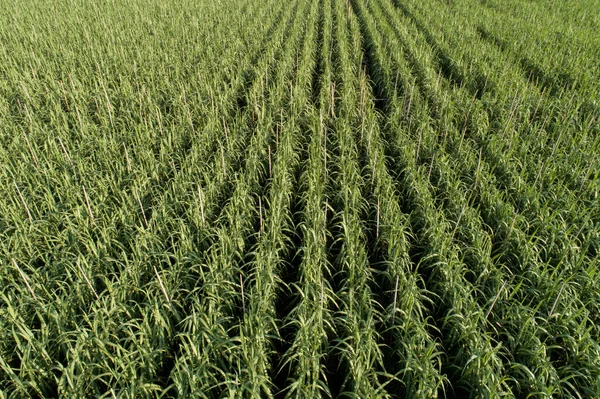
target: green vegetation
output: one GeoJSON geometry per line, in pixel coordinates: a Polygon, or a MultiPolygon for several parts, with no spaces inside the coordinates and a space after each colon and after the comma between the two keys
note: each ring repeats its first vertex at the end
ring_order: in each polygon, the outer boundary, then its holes
{"type": "Polygon", "coordinates": [[[0,0],[0,398],[463,398],[600,398],[600,3],[596,0],[428,0],[208,1],[134,0],[130,1],[0,0]]]}

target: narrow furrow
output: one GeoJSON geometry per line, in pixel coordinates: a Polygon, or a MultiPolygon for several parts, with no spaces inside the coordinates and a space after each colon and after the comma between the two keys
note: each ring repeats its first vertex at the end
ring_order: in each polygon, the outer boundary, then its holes
{"type": "Polygon", "coordinates": [[[318,54],[320,75],[313,89],[319,88],[318,93],[314,93],[318,107],[313,109],[309,116],[310,142],[308,148],[308,158],[304,163],[299,189],[302,194],[302,222],[298,227],[301,231],[302,246],[297,281],[293,286],[297,303],[284,321],[286,325],[290,325],[294,332],[291,345],[283,356],[282,363],[282,372],[288,375],[285,393],[285,398],[329,398],[333,396],[327,376],[326,362],[327,358],[327,345],[334,332],[334,322],[330,304],[336,300],[330,283],[331,273],[327,256],[327,208],[328,204],[326,195],[327,175],[327,154],[326,137],[330,112],[331,65],[329,61],[332,32],[332,0],[325,0],[320,4],[322,17],[318,54]]]}
{"type": "MultiPolygon", "coordinates": [[[[434,327],[428,320],[428,311],[425,303],[429,301],[423,280],[409,256],[411,235],[408,216],[400,210],[395,184],[386,163],[386,144],[380,136],[379,127],[381,121],[375,110],[376,96],[371,89],[360,64],[361,72],[359,84],[360,89],[359,108],[361,137],[359,141],[359,149],[366,162],[365,168],[371,177],[371,191],[370,206],[375,217],[375,248],[380,254],[376,256],[375,263],[385,263],[383,279],[381,283],[379,300],[385,309],[382,326],[382,330],[387,337],[386,342],[390,347],[387,354],[387,364],[392,368],[388,370],[399,378],[400,389],[395,389],[394,384],[390,385],[391,392],[396,396],[419,397],[433,397],[443,390],[446,379],[441,373],[442,355],[443,351],[430,332],[434,327]]],[[[354,43],[355,48],[361,48],[363,44],[360,35],[360,27],[354,13],[348,13],[348,20],[353,35],[356,39],[354,43]]],[[[338,8],[338,13],[343,16],[344,10],[338,8]]],[[[364,62],[362,54],[358,62],[364,62]]]]}
{"type": "MultiPolygon", "coordinates": [[[[446,378],[441,373],[443,350],[435,338],[439,333],[431,322],[428,307],[432,293],[427,292],[423,278],[410,258],[410,242],[412,238],[408,216],[402,212],[398,203],[399,194],[396,189],[394,180],[387,166],[384,142],[379,133],[380,119],[375,113],[373,106],[374,101],[370,93],[365,95],[365,108],[363,124],[365,135],[361,141],[373,182],[373,199],[371,205],[376,214],[376,236],[377,250],[382,252],[381,261],[386,265],[384,282],[381,288],[383,304],[386,308],[383,326],[392,351],[388,363],[394,367],[388,371],[398,375],[404,396],[430,398],[443,391],[446,378]]],[[[365,76],[363,91],[367,93],[369,89],[365,76]]]]}
{"type": "Polygon", "coordinates": [[[386,373],[380,335],[377,328],[381,318],[380,307],[375,301],[372,289],[375,285],[373,270],[365,243],[367,239],[367,228],[363,220],[366,213],[368,204],[363,194],[366,186],[359,163],[357,110],[359,106],[360,53],[353,52],[357,32],[351,32],[346,13],[337,2],[334,12],[334,78],[340,105],[335,109],[332,125],[335,134],[334,149],[337,173],[333,177],[337,195],[333,199],[333,208],[336,213],[332,232],[339,234],[341,248],[333,267],[340,275],[336,295],[340,302],[337,314],[339,338],[336,343],[345,373],[340,395],[375,398],[391,397],[385,388],[394,377],[386,373]]]}
{"type": "Polygon", "coordinates": [[[324,126],[318,123],[319,117],[313,114],[314,125],[309,152],[308,166],[302,177],[308,187],[304,193],[305,211],[305,219],[300,226],[303,233],[302,261],[300,267],[298,282],[294,286],[299,302],[284,321],[295,330],[291,345],[284,355],[282,369],[289,372],[287,390],[284,397],[312,398],[317,397],[332,397],[331,391],[327,383],[325,364],[326,351],[328,339],[333,333],[333,315],[329,308],[334,296],[330,283],[331,273],[328,267],[326,226],[326,206],[324,185],[323,154],[324,126]]]}
{"type": "MultiPolygon", "coordinates": [[[[269,144],[277,141],[275,135],[276,121],[282,108],[291,101],[287,94],[293,83],[293,69],[296,57],[295,53],[303,34],[304,18],[297,18],[285,47],[284,55],[273,79],[270,99],[257,111],[258,118],[256,130],[249,143],[251,156],[247,158],[244,171],[237,176],[233,195],[226,205],[215,233],[216,241],[208,250],[208,263],[200,269],[200,284],[192,291],[189,299],[192,303],[191,315],[184,320],[184,330],[179,336],[181,343],[181,354],[174,367],[174,383],[180,395],[203,397],[209,395],[241,395],[244,388],[239,377],[242,370],[236,369],[237,358],[241,337],[238,325],[234,323],[236,310],[245,307],[245,297],[242,293],[245,278],[241,263],[250,247],[247,237],[252,236],[260,229],[261,211],[258,202],[261,190],[261,182],[265,181],[268,172],[269,144]]],[[[304,15],[308,7],[307,2],[300,2],[299,15],[304,15]]]]}
{"type": "MultiPolygon", "coordinates": [[[[439,324],[448,358],[442,369],[449,377],[455,391],[494,397],[505,394],[508,390],[502,359],[498,355],[498,347],[486,331],[484,313],[471,293],[476,291],[466,278],[467,268],[460,260],[458,248],[453,242],[450,224],[440,210],[436,207],[426,168],[415,163],[419,149],[418,143],[404,132],[405,127],[398,123],[398,113],[403,107],[393,94],[395,85],[384,77],[376,76],[374,82],[383,77],[379,91],[386,93],[386,97],[397,103],[392,103],[395,114],[388,114],[388,125],[384,131],[389,141],[388,154],[401,187],[402,209],[411,209],[410,218],[412,227],[417,239],[416,245],[420,250],[421,273],[425,273],[424,278],[427,289],[438,297],[432,298],[433,310],[439,324]]],[[[374,48],[378,47],[373,21],[360,2],[354,2],[353,6],[361,20],[364,37],[374,48]]],[[[380,69],[375,58],[370,60],[374,73],[380,69]]]]}
{"type": "MultiPolygon", "coordinates": [[[[255,398],[273,397],[276,392],[272,377],[276,372],[273,368],[275,341],[280,340],[281,321],[276,313],[276,301],[279,293],[287,284],[282,278],[282,264],[286,257],[295,227],[292,223],[293,216],[291,212],[296,195],[294,188],[296,184],[295,177],[300,164],[300,149],[306,145],[300,132],[306,127],[303,114],[310,105],[311,98],[310,85],[315,65],[315,40],[319,7],[319,2],[313,2],[308,16],[301,29],[305,34],[299,55],[299,63],[296,67],[297,74],[292,81],[288,110],[289,116],[282,126],[277,147],[276,158],[272,166],[272,177],[260,216],[257,246],[251,251],[253,258],[247,267],[250,271],[246,276],[244,283],[248,297],[242,304],[244,314],[240,321],[239,343],[234,353],[233,368],[237,370],[238,387],[230,392],[234,397],[255,398]]],[[[268,171],[271,175],[271,164],[268,171]]]]}

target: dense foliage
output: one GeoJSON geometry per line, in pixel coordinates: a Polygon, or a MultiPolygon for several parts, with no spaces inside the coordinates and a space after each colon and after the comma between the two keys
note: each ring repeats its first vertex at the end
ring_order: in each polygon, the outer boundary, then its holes
{"type": "Polygon", "coordinates": [[[0,0],[0,398],[170,398],[456,398],[600,398],[600,3],[596,0],[301,0],[281,1],[111,0],[0,0]]]}

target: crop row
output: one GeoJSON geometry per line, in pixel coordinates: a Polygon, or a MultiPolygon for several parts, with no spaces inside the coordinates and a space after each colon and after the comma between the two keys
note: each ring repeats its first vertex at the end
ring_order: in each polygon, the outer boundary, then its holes
{"type": "Polygon", "coordinates": [[[511,0],[503,7],[496,1],[333,0],[278,2],[196,2],[134,1],[124,4],[103,0],[86,6],[67,0],[23,1],[0,9],[0,317],[0,398],[35,397],[361,398],[430,397],[596,397],[600,380],[600,328],[598,194],[599,156],[595,31],[600,22],[571,0],[572,13],[511,0]],[[536,31],[542,20],[554,25],[536,31]]]}

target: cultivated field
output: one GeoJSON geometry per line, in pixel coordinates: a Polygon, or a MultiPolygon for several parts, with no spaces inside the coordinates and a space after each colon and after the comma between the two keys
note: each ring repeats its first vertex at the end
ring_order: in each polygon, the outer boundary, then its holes
{"type": "Polygon", "coordinates": [[[511,398],[600,398],[600,4],[599,0],[131,0],[0,0],[0,398],[511,398]]]}

